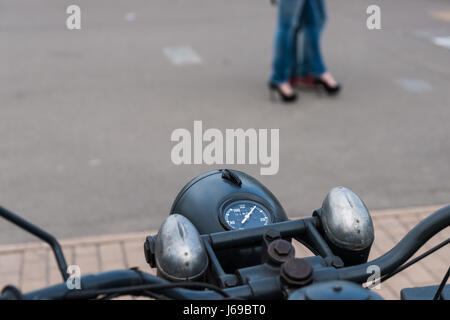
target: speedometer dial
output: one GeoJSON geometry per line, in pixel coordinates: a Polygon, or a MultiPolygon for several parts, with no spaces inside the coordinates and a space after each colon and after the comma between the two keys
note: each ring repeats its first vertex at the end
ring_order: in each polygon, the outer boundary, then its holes
{"type": "Polygon", "coordinates": [[[266,208],[261,204],[257,202],[249,200],[239,200],[231,203],[224,207],[222,212],[222,216],[223,220],[227,226],[231,229],[245,229],[267,225],[272,222],[271,216],[267,208],[266,208]]]}

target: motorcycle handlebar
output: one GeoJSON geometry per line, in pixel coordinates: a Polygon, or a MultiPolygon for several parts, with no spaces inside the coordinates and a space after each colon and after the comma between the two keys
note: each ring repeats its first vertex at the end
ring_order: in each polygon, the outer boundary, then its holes
{"type": "MultiPolygon", "coordinates": [[[[58,300],[68,298],[71,292],[90,290],[98,290],[148,284],[164,284],[168,282],[158,277],[142,272],[134,270],[117,270],[115,271],[110,271],[97,274],[91,274],[81,277],[80,282],[81,290],[73,289],[69,289],[66,283],[56,285],[28,293],[23,295],[23,299],[29,300],[52,299],[58,300]]],[[[179,300],[187,299],[192,296],[200,298],[203,297],[206,292],[182,289],[178,288],[162,289],[161,293],[179,300]]],[[[216,298],[215,292],[211,292],[209,296],[210,300],[216,298]]],[[[95,298],[96,294],[84,297],[86,299],[95,298]]],[[[221,296],[217,293],[217,298],[221,296]]]]}
{"type": "Polygon", "coordinates": [[[364,264],[336,269],[332,272],[316,275],[315,280],[319,281],[323,281],[330,278],[350,281],[360,283],[364,283],[367,279],[367,268],[374,265],[379,267],[381,272],[381,276],[388,274],[396,269],[410,258],[433,236],[450,225],[450,205],[438,210],[423,220],[412,229],[407,234],[403,239],[388,252],[376,259],[368,262],[364,264]]]}
{"type": "MultiPolygon", "coordinates": [[[[150,274],[131,269],[129,270],[119,270],[87,275],[81,278],[81,288],[80,293],[92,290],[92,295],[79,295],[78,298],[87,299],[96,298],[95,291],[105,289],[120,288],[143,285],[171,284],[170,282],[150,274]]],[[[279,298],[281,294],[281,287],[278,279],[271,278],[248,282],[248,284],[225,289],[223,290],[230,298],[251,299],[257,297],[262,299],[266,298],[279,298]]],[[[205,291],[180,288],[164,288],[157,292],[172,299],[181,300],[216,300],[223,299],[223,295],[217,292],[211,290],[205,291]]],[[[53,300],[70,299],[71,292],[78,293],[73,289],[69,289],[65,282],[64,283],[24,294],[22,298],[26,300],[35,300],[48,299],[53,300]]],[[[77,299],[77,294],[73,296],[77,299]]]]}
{"type": "MultiPolygon", "coordinates": [[[[384,255],[374,260],[364,264],[336,269],[331,267],[320,270],[313,274],[314,282],[333,280],[345,280],[360,283],[364,283],[367,279],[367,268],[375,264],[380,268],[381,276],[385,275],[393,271],[405,262],[425,243],[433,236],[450,225],[450,206],[446,206],[432,214],[414,227],[400,242],[384,255]]],[[[134,270],[118,270],[92,275],[87,275],[81,278],[81,289],[106,289],[149,284],[168,284],[168,281],[146,273],[134,270]]],[[[231,298],[252,299],[275,298],[281,296],[281,285],[278,277],[274,277],[250,282],[243,285],[222,290],[231,298]]],[[[158,292],[172,299],[185,300],[193,300],[200,299],[215,300],[224,298],[221,294],[210,290],[206,291],[192,290],[181,288],[165,288],[158,291],[158,292]]],[[[71,290],[64,283],[28,293],[23,295],[22,299],[64,299],[69,295],[71,290]]],[[[92,296],[83,298],[96,298],[92,296]]]]}

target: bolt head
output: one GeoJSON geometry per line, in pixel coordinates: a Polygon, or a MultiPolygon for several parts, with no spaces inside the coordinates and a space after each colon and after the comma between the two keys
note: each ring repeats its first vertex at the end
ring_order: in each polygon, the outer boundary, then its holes
{"type": "Polygon", "coordinates": [[[303,259],[293,258],[283,263],[281,270],[281,276],[284,281],[291,285],[306,285],[312,281],[312,275],[313,271],[312,267],[307,260],[303,259]]]}
{"type": "Polygon", "coordinates": [[[291,245],[288,241],[284,240],[277,240],[274,244],[274,250],[277,254],[281,256],[285,256],[289,254],[291,250],[291,245]]]}

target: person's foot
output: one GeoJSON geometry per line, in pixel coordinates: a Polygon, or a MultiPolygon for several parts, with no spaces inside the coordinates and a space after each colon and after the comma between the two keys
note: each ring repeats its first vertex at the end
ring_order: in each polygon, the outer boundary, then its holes
{"type": "Polygon", "coordinates": [[[330,72],[326,72],[319,77],[319,78],[325,82],[329,87],[335,87],[339,84],[337,82],[331,74],[330,72]]]}
{"type": "Polygon", "coordinates": [[[325,72],[325,73],[316,78],[315,79],[314,81],[316,85],[319,85],[323,87],[327,93],[331,95],[336,94],[340,91],[341,87],[341,86],[334,78],[329,72],[325,72]]]}
{"type": "Polygon", "coordinates": [[[294,93],[294,91],[290,83],[289,82],[285,82],[276,85],[278,88],[280,93],[285,96],[292,96],[294,93]]]}
{"type": "Polygon", "coordinates": [[[274,91],[278,92],[278,93],[281,98],[283,102],[292,102],[296,100],[297,99],[297,95],[295,94],[294,90],[289,82],[282,82],[284,83],[277,84],[269,83],[269,87],[272,93],[274,91]]]}

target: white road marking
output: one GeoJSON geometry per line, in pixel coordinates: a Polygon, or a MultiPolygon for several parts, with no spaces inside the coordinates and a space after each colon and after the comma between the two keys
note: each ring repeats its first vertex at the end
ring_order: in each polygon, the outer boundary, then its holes
{"type": "Polygon", "coordinates": [[[420,79],[408,78],[396,78],[398,79],[394,79],[394,82],[401,87],[409,92],[420,93],[428,92],[432,90],[432,88],[431,84],[425,81],[420,79]]]}
{"type": "Polygon", "coordinates": [[[202,63],[202,59],[194,50],[194,49],[188,46],[181,46],[177,47],[167,47],[163,48],[163,53],[169,60],[172,64],[177,66],[190,65],[197,65],[202,63]]]}
{"type": "Polygon", "coordinates": [[[433,38],[433,43],[439,46],[446,47],[444,48],[450,49],[450,36],[446,37],[437,37],[433,38]]]}
{"type": "Polygon", "coordinates": [[[417,30],[413,33],[417,36],[421,38],[425,38],[426,39],[435,45],[450,49],[450,29],[448,28],[440,28],[442,29],[426,30],[417,30]]]}

